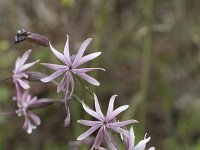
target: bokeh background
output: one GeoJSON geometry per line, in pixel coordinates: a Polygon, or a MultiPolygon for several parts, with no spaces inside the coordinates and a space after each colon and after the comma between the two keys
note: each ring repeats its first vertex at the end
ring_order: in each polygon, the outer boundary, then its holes
{"type": "MultiPolygon", "coordinates": [[[[106,110],[110,97],[114,94],[118,94],[116,102],[116,106],[127,104],[131,105],[128,110],[118,117],[122,120],[134,118],[140,122],[134,126],[137,141],[141,140],[146,132],[151,139],[147,146],[154,146],[159,150],[200,150],[200,31],[200,4],[199,0],[84,0],[13,0],[0,0],[0,78],[2,79],[11,75],[16,58],[29,48],[33,50],[30,61],[40,58],[40,62],[58,62],[49,49],[37,46],[25,41],[16,45],[14,43],[14,38],[18,29],[28,29],[46,36],[51,42],[53,46],[62,51],[65,43],[67,33],[70,37],[70,49],[71,53],[75,53],[78,49],[81,43],[88,37],[92,37],[93,41],[88,48],[86,53],[90,53],[98,51],[102,51],[102,55],[97,59],[87,64],[87,66],[94,67],[102,67],[106,69],[106,72],[98,71],[90,74],[101,82],[101,87],[96,87],[85,84],[93,91],[97,94],[104,110],[106,110]]],[[[89,143],[77,148],[80,143],[74,142],[77,136],[88,128],[81,125],[77,124],[76,120],[89,117],[83,112],[80,104],[75,100],[71,100],[70,105],[72,118],[71,125],[67,128],[63,128],[63,121],[65,117],[65,111],[62,104],[58,104],[42,109],[34,111],[42,118],[42,124],[29,136],[22,128],[24,119],[13,115],[0,117],[0,150],[57,150],[76,149],[87,150],[89,143]]],[[[15,93],[15,88],[11,79],[0,84],[0,111],[3,112],[16,109],[16,104],[11,100],[15,93]]],[[[32,82],[30,92],[39,97],[63,98],[63,94],[56,94],[56,87],[51,84],[45,84],[38,82],[32,82]]],[[[75,93],[89,105],[93,106],[93,101],[90,96],[77,79],[76,82],[75,93]]],[[[53,71],[38,65],[30,69],[49,74],[53,71]]]]}

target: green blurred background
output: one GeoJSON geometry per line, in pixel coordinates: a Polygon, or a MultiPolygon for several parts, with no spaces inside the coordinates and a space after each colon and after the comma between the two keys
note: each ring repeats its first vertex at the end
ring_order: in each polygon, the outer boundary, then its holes
{"type": "MultiPolygon", "coordinates": [[[[48,37],[54,47],[62,51],[66,40],[66,35],[69,34],[70,38],[70,51],[74,53],[78,50],[80,43],[89,37],[94,38],[86,53],[90,53],[98,51],[102,51],[102,55],[97,59],[87,64],[89,67],[102,67],[106,69],[106,72],[98,71],[90,74],[101,82],[101,87],[88,86],[91,90],[96,92],[104,110],[106,110],[109,99],[113,94],[118,94],[116,102],[116,106],[127,104],[130,105],[129,109],[118,117],[122,120],[134,118],[141,123],[134,125],[137,141],[141,140],[146,132],[152,138],[147,147],[154,146],[159,150],[200,150],[200,32],[200,0],[56,0],[0,0],[0,78],[2,79],[12,74],[16,58],[29,48],[33,50],[30,61],[38,59],[42,62],[58,62],[55,57],[48,48],[44,48],[25,42],[15,45],[14,38],[18,29],[24,28],[39,33],[48,37]]],[[[71,125],[67,128],[63,128],[63,121],[65,117],[65,111],[63,105],[57,104],[44,109],[34,111],[42,118],[42,124],[31,135],[27,135],[22,128],[24,117],[19,118],[15,116],[0,116],[0,150],[64,150],[69,149],[76,150],[76,145],[80,144],[75,142],[77,136],[84,132],[87,128],[76,123],[76,120],[89,117],[83,111],[79,103],[74,99],[70,104],[72,118],[71,125]]],[[[0,112],[16,109],[16,104],[11,100],[15,93],[15,87],[11,80],[0,84],[0,112]]],[[[31,93],[40,97],[46,97],[61,98],[64,96],[56,93],[56,87],[50,84],[45,85],[39,82],[32,83],[31,93]]],[[[89,105],[93,106],[93,101],[82,85],[76,80],[75,93],[89,105]]],[[[32,70],[36,70],[49,74],[53,72],[37,64],[32,70]]],[[[89,149],[87,145],[79,147],[77,149],[85,150],[89,149]]]]}

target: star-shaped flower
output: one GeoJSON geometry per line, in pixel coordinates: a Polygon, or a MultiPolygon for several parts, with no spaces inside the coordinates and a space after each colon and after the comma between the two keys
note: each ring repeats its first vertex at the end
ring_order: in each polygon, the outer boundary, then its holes
{"type": "Polygon", "coordinates": [[[26,80],[28,77],[27,73],[25,72],[24,71],[32,66],[38,62],[40,60],[37,60],[33,62],[26,64],[25,63],[29,56],[31,52],[31,50],[27,50],[22,56],[23,57],[18,57],[15,63],[15,69],[13,71],[13,82],[14,82],[16,87],[18,100],[22,98],[21,97],[24,89],[25,90],[26,90],[30,88],[28,81],[26,80]]]}
{"type": "Polygon", "coordinates": [[[40,125],[41,121],[39,117],[31,112],[31,109],[43,107],[48,106],[50,104],[52,104],[52,100],[46,98],[40,99],[36,98],[38,97],[32,97],[27,91],[23,93],[19,104],[18,105],[18,110],[15,111],[18,116],[20,116],[24,115],[25,119],[25,121],[23,127],[27,132],[29,134],[31,134],[33,129],[36,129],[37,126],[40,125]]]}
{"type": "Polygon", "coordinates": [[[91,149],[96,148],[94,149],[98,149],[104,138],[110,149],[115,150],[116,150],[115,146],[112,143],[110,138],[108,134],[108,129],[110,129],[116,132],[121,134],[126,137],[128,137],[128,131],[122,128],[120,128],[129,124],[135,123],[138,121],[134,120],[130,120],[121,122],[117,121],[116,120],[116,116],[120,114],[121,112],[125,111],[128,107],[128,105],[125,105],[113,110],[114,104],[115,99],[117,95],[113,95],[110,100],[108,108],[107,113],[106,115],[103,115],[96,95],[94,93],[95,110],[97,111],[94,111],[88,107],[86,106],[84,102],[82,102],[83,107],[86,112],[98,120],[99,121],[80,120],[77,122],[87,126],[91,126],[91,128],[84,133],[80,135],[77,139],[78,140],[82,140],[86,138],[98,129],[99,129],[93,145],[91,149]]]}
{"type": "MultiPolygon", "coordinates": [[[[150,137],[146,138],[146,134],[144,137],[144,140],[142,140],[136,145],[134,145],[135,141],[135,137],[133,127],[131,127],[128,138],[126,136],[125,138],[126,140],[125,141],[126,149],[129,150],[145,150],[146,144],[150,139],[150,137]]],[[[156,148],[152,147],[147,150],[156,150],[154,149],[156,148]]]]}
{"type": "Polygon", "coordinates": [[[59,76],[63,74],[64,74],[64,76],[59,84],[57,88],[57,92],[59,93],[61,91],[65,89],[66,91],[66,97],[70,97],[72,95],[74,88],[74,80],[72,74],[74,74],[85,80],[90,83],[94,85],[99,86],[100,84],[97,80],[90,76],[85,73],[98,69],[105,70],[101,68],[78,68],[78,67],[87,62],[97,57],[101,54],[101,52],[97,52],[84,56],[83,55],[88,45],[91,41],[92,39],[90,38],[84,41],[80,47],[78,53],[70,56],[69,49],[69,37],[67,34],[67,40],[64,49],[64,54],[61,53],[55,49],[54,49],[50,43],[49,44],[51,50],[54,54],[64,65],[52,64],[46,63],[41,63],[48,68],[55,70],[55,72],[49,76],[41,79],[42,82],[49,82],[53,80],[59,76]],[[72,93],[68,94],[70,85],[71,87],[71,92],[72,93]]]}

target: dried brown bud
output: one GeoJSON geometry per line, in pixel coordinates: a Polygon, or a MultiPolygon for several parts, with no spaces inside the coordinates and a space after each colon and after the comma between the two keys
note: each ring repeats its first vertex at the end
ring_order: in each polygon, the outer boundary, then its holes
{"type": "Polygon", "coordinates": [[[44,36],[40,34],[31,32],[27,30],[23,29],[19,30],[18,30],[16,35],[15,38],[15,44],[17,44],[18,43],[26,40],[39,46],[48,47],[49,45],[49,40],[44,36]]]}

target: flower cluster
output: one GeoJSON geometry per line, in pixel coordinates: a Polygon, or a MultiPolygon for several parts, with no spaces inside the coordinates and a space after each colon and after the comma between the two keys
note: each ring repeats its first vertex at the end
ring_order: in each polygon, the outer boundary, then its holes
{"type": "MultiPolygon", "coordinates": [[[[118,133],[124,137],[125,141],[126,149],[129,150],[144,150],[145,148],[146,143],[150,140],[150,137],[146,139],[146,135],[144,140],[142,140],[139,144],[134,147],[134,141],[135,137],[134,135],[133,128],[131,128],[129,132],[121,127],[134,123],[139,123],[135,120],[130,120],[119,122],[121,121],[117,121],[116,117],[122,112],[126,110],[128,107],[128,105],[125,105],[118,108],[114,110],[114,102],[117,95],[113,95],[110,100],[108,107],[108,109],[106,115],[103,115],[102,111],[101,109],[96,95],[94,94],[95,111],[86,106],[84,102],[82,102],[83,109],[89,114],[94,117],[98,121],[82,120],[78,120],[78,123],[88,126],[90,126],[90,129],[85,132],[78,137],[77,140],[82,140],[86,138],[96,131],[98,129],[99,129],[92,147],[91,149],[101,149],[101,150],[106,149],[100,146],[103,140],[104,139],[108,145],[108,147],[112,150],[117,150],[117,149],[112,142],[108,132],[109,129],[113,131],[118,133]]],[[[153,147],[150,149],[148,150],[153,150],[153,147]]]]}
{"type": "MultiPolygon", "coordinates": [[[[36,108],[42,108],[49,105],[57,101],[51,99],[45,98],[38,98],[29,94],[30,87],[29,80],[30,79],[42,81],[43,83],[50,82],[56,83],[57,87],[57,93],[64,92],[64,98],[59,102],[64,102],[67,113],[67,116],[65,120],[65,125],[68,125],[70,122],[69,100],[73,95],[75,98],[74,91],[75,84],[74,79],[74,75],[79,79],[84,80],[93,85],[98,86],[101,84],[98,81],[86,73],[95,70],[101,70],[106,71],[102,68],[91,68],[79,67],[89,61],[94,59],[101,55],[101,52],[96,52],[83,56],[86,49],[92,39],[90,38],[86,39],[81,45],[77,53],[77,54],[70,55],[69,48],[69,37],[67,34],[67,40],[64,49],[63,54],[57,50],[49,43],[49,48],[58,59],[64,64],[42,63],[40,64],[44,66],[55,71],[55,72],[50,75],[46,75],[42,73],[38,72],[26,72],[26,70],[36,64],[39,60],[29,63],[25,64],[28,58],[31,53],[31,50],[26,51],[22,56],[17,58],[13,72],[12,78],[16,88],[16,96],[14,99],[16,100],[18,108],[15,112],[19,117],[23,115],[25,119],[23,127],[27,132],[29,134],[41,124],[41,118],[31,111],[36,108]],[[54,80],[62,75],[64,75],[59,83],[54,80]]],[[[83,125],[90,127],[89,129],[80,135],[77,139],[78,142],[87,138],[96,132],[96,136],[90,150],[96,149],[101,150],[107,150],[102,147],[104,141],[107,145],[109,149],[114,150],[119,149],[116,143],[117,142],[113,142],[113,138],[109,132],[114,132],[121,136],[126,150],[145,150],[146,144],[150,139],[150,137],[147,138],[145,134],[143,141],[142,139],[136,146],[135,143],[135,137],[133,127],[131,127],[130,131],[126,129],[126,126],[132,124],[139,122],[133,119],[124,121],[119,121],[117,118],[118,115],[128,109],[129,105],[124,105],[114,109],[114,105],[117,95],[113,95],[110,99],[108,106],[107,112],[104,116],[97,97],[94,92],[94,101],[95,111],[86,105],[84,101],[82,101],[82,106],[85,111],[90,115],[96,119],[94,120],[78,120],[77,122],[83,125]]],[[[47,38],[24,30],[32,41],[36,40],[35,43],[39,43],[39,45],[43,45],[47,46],[47,38]]],[[[21,42],[19,36],[23,35],[19,31],[17,38],[17,42],[21,42]]],[[[147,150],[156,150],[152,147],[147,150]]]]}
{"type": "Polygon", "coordinates": [[[26,79],[28,78],[28,76],[26,72],[23,72],[27,69],[31,67],[39,61],[40,60],[37,60],[31,63],[25,64],[25,63],[29,56],[31,52],[31,50],[27,50],[22,56],[23,57],[18,57],[15,63],[15,67],[13,71],[13,82],[15,83],[17,94],[17,98],[19,102],[21,98],[24,91],[24,90],[28,90],[30,88],[29,83],[26,79]]]}
{"type": "Polygon", "coordinates": [[[18,108],[15,112],[19,117],[23,115],[25,117],[25,121],[23,127],[29,134],[33,132],[31,131],[36,128],[41,122],[40,118],[36,115],[32,113],[30,109],[36,107],[44,106],[48,105],[53,102],[49,99],[41,99],[41,100],[36,97],[32,97],[28,92],[29,88],[30,90],[30,85],[28,80],[28,73],[24,71],[29,68],[38,62],[39,60],[26,64],[25,63],[29,56],[31,52],[31,50],[27,50],[22,56],[23,57],[18,57],[16,61],[14,70],[13,71],[13,81],[15,85],[16,89],[16,94],[17,96],[12,99],[17,101],[18,108]]]}

